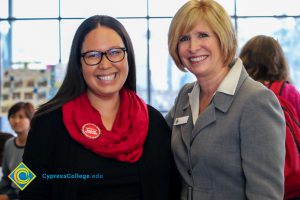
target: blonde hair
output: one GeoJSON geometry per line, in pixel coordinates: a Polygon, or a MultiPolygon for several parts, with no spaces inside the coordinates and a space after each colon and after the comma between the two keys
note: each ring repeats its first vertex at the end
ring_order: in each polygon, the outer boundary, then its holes
{"type": "Polygon", "coordinates": [[[236,53],[237,47],[237,41],[235,32],[229,16],[223,7],[219,4],[213,0],[190,0],[181,7],[177,12],[173,18],[169,29],[168,38],[168,44],[169,52],[175,63],[180,70],[185,71],[184,67],[178,54],[178,43],[181,36],[186,33],[192,30],[196,25],[199,19],[205,21],[214,32],[218,38],[220,43],[221,50],[224,54],[224,60],[226,65],[231,65],[234,61],[236,53]]]}

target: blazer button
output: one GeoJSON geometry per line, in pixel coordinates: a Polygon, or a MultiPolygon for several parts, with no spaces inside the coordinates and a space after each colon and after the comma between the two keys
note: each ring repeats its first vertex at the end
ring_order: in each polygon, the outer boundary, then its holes
{"type": "Polygon", "coordinates": [[[190,169],[187,171],[190,176],[192,173],[190,169]]]}

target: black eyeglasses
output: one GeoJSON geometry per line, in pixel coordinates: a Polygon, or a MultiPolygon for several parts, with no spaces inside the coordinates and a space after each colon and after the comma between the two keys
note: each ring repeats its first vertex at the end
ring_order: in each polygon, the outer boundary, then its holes
{"type": "Polygon", "coordinates": [[[81,54],[81,56],[86,64],[91,66],[98,65],[102,60],[104,54],[108,60],[113,63],[119,62],[123,60],[125,56],[125,54],[126,48],[121,48],[113,48],[108,50],[104,52],[98,51],[88,51],[81,54]]]}

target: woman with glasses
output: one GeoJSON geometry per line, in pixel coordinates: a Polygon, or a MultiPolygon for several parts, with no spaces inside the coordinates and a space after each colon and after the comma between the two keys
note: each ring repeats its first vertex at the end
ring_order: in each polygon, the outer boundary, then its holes
{"type": "Polygon", "coordinates": [[[191,0],[182,6],[177,12],[171,22],[168,38],[169,51],[178,68],[183,71],[190,71],[196,78],[195,82],[184,85],[180,91],[173,107],[166,117],[168,123],[172,130],[172,148],[176,164],[182,178],[181,200],[264,200],[271,199],[282,200],[284,187],[285,131],[284,115],[279,103],[274,94],[258,82],[249,77],[240,59],[236,57],[237,41],[234,29],[229,16],[220,4],[212,0],[191,0]]]}
{"type": "Polygon", "coordinates": [[[144,102],[136,93],[136,77],[135,60],[132,43],[127,32],[121,23],[112,17],[96,15],[87,19],[80,25],[75,34],[72,45],[66,75],[61,87],[55,97],[39,108],[33,120],[23,161],[37,177],[21,193],[21,199],[86,200],[156,200],[177,199],[173,196],[169,196],[175,191],[170,191],[173,168],[170,147],[170,129],[159,112],[144,102]]]}

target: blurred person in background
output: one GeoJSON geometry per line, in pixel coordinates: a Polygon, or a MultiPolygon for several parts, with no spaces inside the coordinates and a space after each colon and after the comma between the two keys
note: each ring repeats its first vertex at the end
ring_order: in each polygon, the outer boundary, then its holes
{"type": "Polygon", "coordinates": [[[279,42],[272,37],[264,35],[255,36],[245,43],[240,52],[239,56],[242,60],[245,67],[250,76],[254,79],[262,83],[268,87],[275,82],[284,81],[285,83],[283,89],[282,87],[281,96],[289,101],[295,109],[299,120],[300,120],[300,93],[291,82],[290,78],[289,69],[284,53],[279,42]]]}
{"type": "Polygon", "coordinates": [[[10,138],[6,142],[4,148],[2,168],[3,176],[0,182],[0,200],[15,200],[19,199],[18,194],[19,196],[19,189],[7,176],[19,165],[22,160],[23,155],[28,133],[30,128],[30,123],[35,111],[34,107],[31,103],[27,102],[18,102],[11,107],[8,111],[8,117],[9,123],[12,129],[16,134],[18,136],[10,138]]]}
{"type": "Polygon", "coordinates": [[[257,35],[250,39],[241,49],[240,56],[247,71],[252,78],[260,82],[273,91],[277,96],[285,113],[286,127],[286,137],[285,146],[286,150],[285,165],[285,186],[284,199],[300,199],[300,156],[299,152],[300,142],[300,92],[290,83],[288,65],[279,42],[272,37],[264,35],[257,35]]]}

